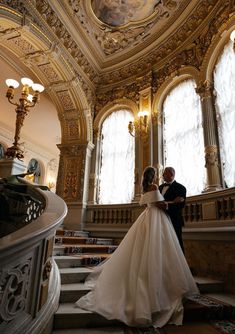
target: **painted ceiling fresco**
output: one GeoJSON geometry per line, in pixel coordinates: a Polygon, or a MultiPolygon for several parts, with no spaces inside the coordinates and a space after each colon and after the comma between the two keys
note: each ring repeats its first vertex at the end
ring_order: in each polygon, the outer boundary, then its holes
{"type": "Polygon", "coordinates": [[[93,11],[98,19],[104,23],[108,25],[116,27],[125,25],[131,22],[137,22],[143,20],[147,18],[153,14],[157,7],[161,2],[161,0],[92,0],[91,4],[93,11]]]}

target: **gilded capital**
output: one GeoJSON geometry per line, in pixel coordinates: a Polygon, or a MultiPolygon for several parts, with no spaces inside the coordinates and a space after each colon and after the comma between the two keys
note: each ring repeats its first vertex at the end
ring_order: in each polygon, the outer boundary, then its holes
{"type": "Polygon", "coordinates": [[[210,98],[213,96],[213,87],[214,89],[213,83],[208,80],[206,80],[202,83],[200,83],[200,85],[196,88],[196,92],[200,95],[201,99],[210,98]]]}

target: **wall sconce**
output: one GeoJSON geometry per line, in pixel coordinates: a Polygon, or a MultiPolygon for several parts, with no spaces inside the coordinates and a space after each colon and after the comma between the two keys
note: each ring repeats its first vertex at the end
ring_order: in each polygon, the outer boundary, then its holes
{"type": "Polygon", "coordinates": [[[235,53],[235,31],[234,29],[230,35],[230,38],[233,43],[233,49],[235,53]]]}
{"type": "Polygon", "coordinates": [[[148,115],[149,115],[148,111],[140,111],[138,114],[138,118],[133,121],[135,122],[130,121],[128,125],[128,130],[131,136],[132,135],[134,137],[139,135],[141,137],[147,136],[146,135],[148,131],[148,115]]]}
{"type": "Polygon", "coordinates": [[[6,95],[8,99],[9,103],[10,103],[16,106],[16,124],[14,140],[13,146],[7,149],[5,156],[8,158],[17,158],[21,161],[24,157],[24,153],[20,146],[19,142],[20,138],[20,132],[24,122],[25,117],[28,113],[30,108],[34,107],[39,101],[40,94],[44,89],[43,85],[33,83],[32,79],[26,78],[22,78],[21,81],[22,86],[21,96],[18,103],[12,101],[14,97],[14,90],[19,87],[19,83],[13,79],[7,79],[6,82],[8,89],[6,95]],[[33,95],[29,93],[31,87],[34,92],[33,95]]]}
{"type": "Polygon", "coordinates": [[[51,178],[49,178],[47,183],[48,185],[48,187],[50,190],[55,187],[55,180],[51,178]]]}

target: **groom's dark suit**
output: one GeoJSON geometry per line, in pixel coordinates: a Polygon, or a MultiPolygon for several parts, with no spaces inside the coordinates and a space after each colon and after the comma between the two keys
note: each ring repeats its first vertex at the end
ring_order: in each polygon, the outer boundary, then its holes
{"type": "MultiPolygon", "coordinates": [[[[180,244],[183,251],[184,251],[182,237],[182,226],[184,226],[184,220],[182,214],[182,209],[183,209],[185,205],[185,201],[181,203],[179,203],[169,204],[168,208],[166,211],[169,215],[178,238],[180,244]]],[[[174,180],[163,196],[166,201],[173,201],[176,197],[180,196],[181,197],[186,198],[186,189],[184,186],[179,183],[175,181],[174,180]]],[[[163,184],[159,186],[160,193],[162,190],[164,186],[164,184],[163,184]]]]}

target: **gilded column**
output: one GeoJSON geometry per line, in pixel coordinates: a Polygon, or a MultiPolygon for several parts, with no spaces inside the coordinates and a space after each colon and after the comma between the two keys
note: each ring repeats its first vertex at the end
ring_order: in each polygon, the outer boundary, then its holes
{"type": "Polygon", "coordinates": [[[89,180],[89,189],[88,200],[88,204],[97,204],[98,202],[99,188],[99,181],[97,177],[100,173],[100,162],[101,156],[100,147],[101,143],[100,136],[100,132],[98,129],[94,129],[94,149],[92,153],[91,162],[91,166],[89,180]]]}
{"type": "Polygon", "coordinates": [[[161,180],[163,169],[163,156],[162,151],[163,145],[162,124],[162,115],[163,114],[158,111],[153,111],[151,117],[152,129],[151,133],[152,133],[151,139],[152,154],[151,165],[153,165],[157,170],[157,184],[161,184],[162,182],[162,178],[161,180]]]}
{"type": "MultiPolygon", "coordinates": [[[[147,130],[145,133],[145,129],[142,128],[141,123],[139,124],[139,128],[136,132],[135,151],[135,163],[136,161],[135,170],[135,196],[134,201],[139,200],[141,191],[140,182],[141,184],[141,176],[145,167],[151,164],[151,152],[150,123],[151,99],[151,86],[140,91],[139,92],[139,112],[148,112],[147,126],[147,130]]],[[[137,122],[141,122],[139,115],[137,122]]]]}
{"type": "Polygon", "coordinates": [[[222,188],[221,176],[218,139],[216,120],[213,92],[213,85],[210,81],[205,81],[201,86],[196,89],[197,92],[200,96],[202,109],[203,127],[204,140],[205,150],[205,165],[207,173],[207,185],[204,191],[214,191],[222,188]]]}
{"type": "Polygon", "coordinates": [[[89,174],[91,154],[94,145],[89,143],[87,144],[62,144],[58,145],[60,152],[60,158],[56,191],[58,195],[64,199],[68,207],[68,213],[64,223],[66,228],[79,230],[83,228],[84,217],[87,199],[88,199],[88,190],[89,174]]]}

